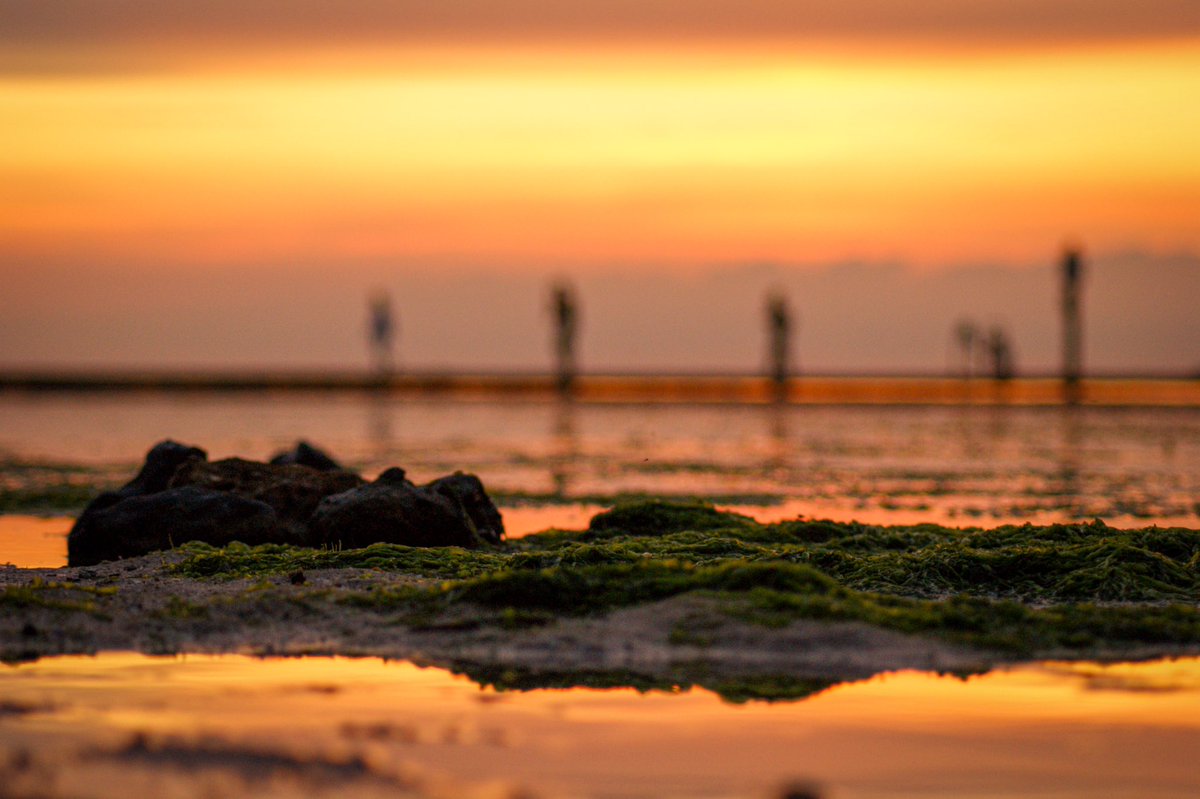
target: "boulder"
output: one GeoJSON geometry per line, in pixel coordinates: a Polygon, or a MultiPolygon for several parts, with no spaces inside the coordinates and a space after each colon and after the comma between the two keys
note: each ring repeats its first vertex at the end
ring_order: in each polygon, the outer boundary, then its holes
{"type": "Polygon", "coordinates": [[[288,525],[283,524],[273,508],[265,503],[228,493],[190,486],[170,489],[146,495],[129,496],[103,507],[89,506],[75,523],[68,537],[68,566],[93,565],[105,560],[138,556],[172,547],[188,541],[201,541],[217,546],[239,541],[250,543],[297,543],[288,525]]]}
{"type": "Polygon", "coordinates": [[[346,471],[339,463],[323,451],[306,441],[302,440],[297,442],[296,446],[291,450],[278,453],[271,458],[269,463],[273,465],[295,465],[306,466],[321,471],[346,471]]]}
{"type": "Polygon", "coordinates": [[[455,546],[474,548],[490,543],[499,543],[503,535],[503,525],[498,511],[487,496],[477,476],[458,473],[420,487],[409,481],[402,469],[392,468],[381,474],[373,483],[328,497],[321,501],[309,522],[310,537],[313,544],[333,547],[357,548],[380,542],[422,547],[455,546]]]}
{"type": "Polygon", "coordinates": [[[285,543],[313,546],[363,547],[378,541],[418,546],[476,546],[501,543],[504,534],[502,518],[475,475],[456,473],[420,487],[410,482],[401,468],[390,468],[369,484],[302,440],[291,453],[282,453],[269,464],[234,458],[210,462],[204,450],[165,440],[150,450],[138,475],[119,490],[102,494],[85,508],[68,537],[68,561],[71,566],[94,564],[104,560],[138,556],[189,541],[202,541],[219,546],[238,540],[246,544],[285,543]]]}
{"type": "Polygon", "coordinates": [[[185,463],[193,461],[205,461],[208,455],[204,450],[186,445],[170,440],[163,440],[150,449],[138,474],[128,483],[116,491],[103,493],[91,502],[85,510],[95,510],[113,505],[122,500],[131,497],[148,495],[165,490],[178,467],[185,463]]]}
{"type": "Polygon", "coordinates": [[[323,498],[366,484],[358,474],[343,470],[325,471],[302,465],[274,465],[234,458],[212,462],[191,460],[184,463],[176,470],[170,482],[172,488],[192,486],[228,493],[265,503],[273,508],[281,519],[295,528],[299,540],[308,541],[304,533],[308,521],[323,498]]]}
{"type": "Polygon", "coordinates": [[[427,484],[426,488],[437,493],[458,505],[479,536],[488,543],[501,544],[505,532],[501,515],[491,499],[487,494],[481,481],[476,475],[456,471],[453,475],[439,478],[427,484]]]}

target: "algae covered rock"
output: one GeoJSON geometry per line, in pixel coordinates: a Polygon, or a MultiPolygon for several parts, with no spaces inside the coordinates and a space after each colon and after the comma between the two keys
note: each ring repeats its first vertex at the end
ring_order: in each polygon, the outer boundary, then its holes
{"type": "Polygon", "coordinates": [[[502,516],[486,492],[480,479],[475,475],[456,471],[454,474],[436,479],[427,485],[426,489],[437,493],[459,507],[474,530],[486,543],[500,544],[505,534],[502,516]]]}
{"type": "Polygon", "coordinates": [[[294,464],[267,464],[236,458],[213,462],[190,460],[181,464],[170,481],[170,487],[196,486],[262,502],[273,508],[280,518],[296,527],[299,540],[306,540],[304,529],[317,506],[324,498],[365,484],[365,480],[355,473],[339,469],[322,471],[313,467],[294,464]]]}
{"type": "Polygon", "coordinates": [[[207,453],[202,449],[169,440],[163,440],[150,449],[138,474],[128,483],[117,491],[102,495],[97,501],[104,500],[105,504],[111,504],[122,499],[135,496],[143,496],[160,492],[168,488],[171,480],[180,466],[193,462],[202,462],[207,460],[207,453]]]}
{"type": "Polygon", "coordinates": [[[459,473],[419,486],[409,481],[402,469],[392,468],[381,474],[375,482],[328,497],[320,503],[310,521],[310,534],[314,544],[333,547],[357,548],[380,542],[420,547],[443,546],[478,547],[488,543],[500,543],[504,533],[501,517],[476,476],[459,473]]]}
{"type": "Polygon", "coordinates": [[[371,484],[305,442],[267,464],[238,458],[209,462],[205,450],[165,440],[151,448],[137,476],[118,491],[101,494],[86,507],[68,535],[68,566],[89,565],[112,559],[138,556],[196,540],[219,547],[237,540],[246,544],[334,545],[351,548],[382,542],[421,546],[475,546],[500,542],[504,534],[502,518],[476,476],[457,473],[418,487],[407,480],[402,469],[392,468],[371,484]]]}
{"type": "Polygon", "coordinates": [[[77,521],[68,538],[68,566],[94,565],[106,560],[139,556],[190,541],[202,541],[219,547],[235,541],[262,543],[299,543],[289,528],[269,505],[232,494],[189,486],[170,489],[147,495],[129,497],[110,506],[86,510],[77,521]]]}
{"type": "Polygon", "coordinates": [[[643,500],[622,504],[594,516],[589,523],[588,532],[589,536],[626,535],[649,536],[664,535],[686,531],[697,532],[735,529],[756,526],[755,520],[740,514],[719,510],[709,504],[697,502],[679,502],[660,500],[643,500]]]}

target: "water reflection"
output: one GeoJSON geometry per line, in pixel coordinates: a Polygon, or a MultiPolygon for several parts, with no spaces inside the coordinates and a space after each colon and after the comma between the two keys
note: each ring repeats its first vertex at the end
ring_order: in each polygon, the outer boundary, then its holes
{"type": "Polygon", "coordinates": [[[74,519],[59,517],[46,518],[17,515],[0,515],[0,564],[11,564],[20,568],[58,568],[65,566],[67,557],[66,536],[72,525],[74,519]]]}
{"type": "Polygon", "coordinates": [[[772,403],[764,408],[767,424],[769,445],[766,463],[767,471],[786,476],[792,463],[793,445],[791,440],[790,407],[783,403],[772,403]]]}
{"type": "Polygon", "coordinates": [[[1136,664],[1039,664],[965,678],[904,671],[828,688],[795,702],[730,704],[707,690],[613,680],[612,688],[496,690],[443,670],[372,659],[314,658],[269,661],[236,656],[169,658],[107,653],[96,658],[52,658],[0,671],[0,782],[7,797],[125,798],[130,795],[213,796],[605,797],[714,796],[765,799],[785,795],[781,786],[818,785],[829,799],[866,799],[900,795],[930,797],[1193,797],[1200,788],[1194,748],[1200,734],[1200,661],[1194,659],[1136,664]]]}
{"type": "Polygon", "coordinates": [[[631,493],[702,496],[724,504],[787,504],[842,520],[908,521],[917,512],[921,520],[957,524],[1070,521],[1098,517],[1114,526],[1197,526],[1196,487],[1200,482],[1200,411],[1194,408],[1048,408],[1011,405],[991,407],[659,404],[454,399],[363,393],[342,395],[227,396],[201,395],[170,399],[139,395],[118,400],[105,396],[0,397],[0,413],[7,422],[0,439],[0,508],[17,513],[76,513],[97,491],[126,482],[151,444],[167,436],[206,447],[213,459],[234,456],[261,459],[302,437],[371,476],[397,464],[422,481],[459,469],[477,473],[491,491],[558,502],[631,493]]]}
{"type": "Polygon", "coordinates": [[[987,449],[985,442],[987,431],[979,422],[979,408],[969,405],[963,405],[956,408],[956,432],[963,456],[974,461],[980,460],[986,457],[987,449]]]}
{"type": "Polygon", "coordinates": [[[1072,516],[1079,517],[1088,512],[1082,499],[1082,473],[1084,437],[1083,411],[1076,405],[1066,405],[1058,409],[1060,438],[1057,480],[1054,488],[1060,499],[1060,507],[1072,516]]]}
{"type": "Polygon", "coordinates": [[[577,410],[575,400],[568,394],[560,397],[555,404],[551,440],[551,453],[548,459],[553,496],[560,500],[567,499],[571,489],[579,455],[579,441],[576,423],[577,410]]]}
{"type": "Polygon", "coordinates": [[[381,462],[386,461],[392,457],[396,437],[395,420],[395,404],[389,392],[381,390],[370,392],[366,399],[366,438],[373,446],[374,459],[381,462]]]}
{"type": "Polygon", "coordinates": [[[710,692],[729,704],[796,702],[816,696],[846,681],[817,677],[770,674],[759,674],[715,676],[706,667],[691,674],[687,669],[677,670],[668,677],[657,677],[625,671],[538,671],[491,665],[459,664],[451,667],[452,672],[464,675],[482,687],[500,692],[526,692],[546,690],[601,689],[633,689],[640,693],[657,692],[673,694],[700,689],[710,692]]]}

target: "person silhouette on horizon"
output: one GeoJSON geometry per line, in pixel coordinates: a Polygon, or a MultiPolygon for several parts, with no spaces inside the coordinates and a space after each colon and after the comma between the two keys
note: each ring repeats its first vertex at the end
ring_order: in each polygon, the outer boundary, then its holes
{"type": "Polygon", "coordinates": [[[1081,286],[1084,270],[1082,250],[1077,246],[1069,244],[1063,251],[1061,265],[1062,284],[1061,289],[1061,309],[1063,329],[1063,354],[1062,377],[1065,401],[1069,404],[1076,404],[1081,400],[1082,355],[1081,286]]]}
{"type": "Polygon", "coordinates": [[[393,342],[396,328],[389,295],[383,289],[372,293],[369,303],[369,321],[368,326],[369,346],[376,375],[382,380],[390,378],[394,370],[393,342]]]}
{"type": "Polygon", "coordinates": [[[781,400],[786,399],[787,385],[790,374],[790,340],[792,325],[792,317],[783,293],[776,291],[769,295],[767,303],[767,311],[770,369],[770,376],[773,383],[776,399],[781,400]]]}
{"type": "Polygon", "coordinates": [[[560,393],[567,394],[573,389],[576,375],[576,355],[575,351],[578,323],[578,313],[577,304],[572,289],[565,283],[560,282],[554,287],[552,295],[552,309],[555,325],[555,347],[557,374],[557,385],[560,393]]]}
{"type": "Polygon", "coordinates": [[[989,333],[985,343],[991,367],[993,380],[1006,381],[1012,379],[1015,372],[1012,349],[1008,334],[1004,328],[996,326],[989,333]]]}

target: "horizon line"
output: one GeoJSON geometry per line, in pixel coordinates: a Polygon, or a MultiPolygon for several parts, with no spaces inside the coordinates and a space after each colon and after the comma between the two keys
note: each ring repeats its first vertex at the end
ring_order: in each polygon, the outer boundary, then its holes
{"type": "Polygon", "coordinates": [[[1052,373],[1001,379],[986,375],[922,374],[794,374],[781,383],[764,374],[744,372],[672,373],[661,372],[579,373],[564,383],[556,373],[546,370],[491,372],[411,371],[388,375],[360,369],[351,371],[173,370],[43,372],[0,370],[0,394],[36,393],[145,392],[225,394],[278,393],[356,393],[385,398],[452,398],[476,400],[558,401],[598,404],[822,405],[969,406],[1055,406],[1200,408],[1200,374],[1087,375],[1075,385],[1052,373]]]}

